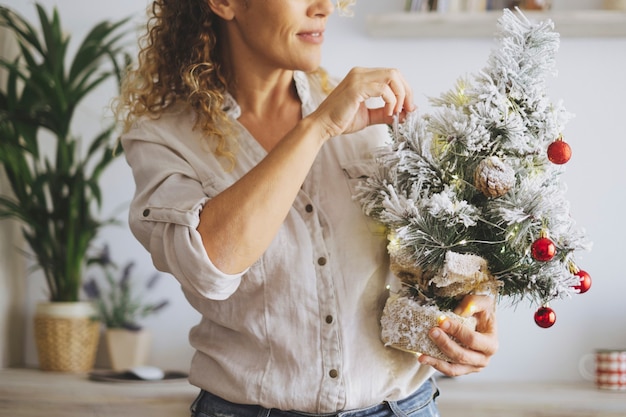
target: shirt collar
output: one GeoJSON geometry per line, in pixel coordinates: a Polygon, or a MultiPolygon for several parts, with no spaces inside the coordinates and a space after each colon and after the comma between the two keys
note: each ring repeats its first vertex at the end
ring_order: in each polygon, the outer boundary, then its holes
{"type": "MultiPolygon", "coordinates": [[[[294,71],[293,79],[294,79],[297,94],[302,104],[302,110],[303,116],[310,114],[314,109],[311,98],[310,85],[307,75],[301,71],[294,71]]],[[[224,97],[224,103],[222,109],[230,118],[238,119],[241,115],[241,111],[240,107],[234,98],[229,92],[225,92],[224,97]]]]}

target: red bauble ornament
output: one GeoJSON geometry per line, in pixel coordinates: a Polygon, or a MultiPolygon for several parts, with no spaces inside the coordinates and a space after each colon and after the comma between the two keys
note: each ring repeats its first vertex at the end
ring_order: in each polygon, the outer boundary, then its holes
{"type": "Polygon", "coordinates": [[[561,138],[557,139],[557,140],[550,144],[547,150],[548,159],[555,164],[563,164],[567,163],[570,159],[572,154],[571,147],[561,138]]]}
{"type": "Polygon", "coordinates": [[[552,260],[556,253],[556,248],[553,242],[549,238],[545,237],[541,237],[532,243],[531,250],[531,254],[534,259],[538,261],[544,262],[552,260]]]}
{"type": "Polygon", "coordinates": [[[544,328],[548,328],[554,325],[556,321],[556,315],[553,309],[546,306],[541,307],[535,312],[534,317],[535,322],[539,327],[544,328]]]}
{"type": "Polygon", "coordinates": [[[574,274],[579,277],[580,281],[578,285],[574,286],[574,289],[578,290],[580,294],[587,292],[591,287],[591,285],[592,281],[590,276],[586,271],[580,270],[574,274]]]}

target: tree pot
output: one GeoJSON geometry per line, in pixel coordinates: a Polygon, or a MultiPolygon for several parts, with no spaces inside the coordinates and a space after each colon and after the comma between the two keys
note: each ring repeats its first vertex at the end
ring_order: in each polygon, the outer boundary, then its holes
{"type": "Polygon", "coordinates": [[[131,330],[119,328],[108,328],[105,333],[110,362],[112,369],[118,371],[123,371],[138,366],[146,365],[151,345],[151,334],[147,329],[131,330]]]}
{"type": "Polygon", "coordinates": [[[604,0],[604,8],[610,10],[626,10],[626,0],[604,0]]]}
{"type": "Polygon", "coordinates": [[[97,311],[92,302],[42,302],[37,305],[34,320],[34,333],[39,362],[39,368],[44,371],[71,372],[88,372],[93,368],[97,351],[101,324],[97,319],[97,311]]]}

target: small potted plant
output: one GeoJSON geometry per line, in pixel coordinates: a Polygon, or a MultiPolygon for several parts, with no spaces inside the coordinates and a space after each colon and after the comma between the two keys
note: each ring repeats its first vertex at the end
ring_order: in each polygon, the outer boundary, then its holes
{"type": "Polygon", "coordinates": [[[148,358],[151,338],[150,332],[141,325],[141,319],[158,312],[168,305],[168,300],[163,300],[156,302],[145,301],[142,296],[146,292],[154,288],[161,276],[157,271],[143,283],[143,290],[139,286],[132,273],[136,263],[131,261],[125,264],[117,278],[113,274],[118,271],[117,266],[110,259],[108,246],[105,246],[99,258],[92,260],[101,267],[103,283],[102,287],[99,279],[92,277],[87,280],[83,287],[88,297],[96,303],[98,312],[98,317],[106,328],[106,341],[111,367],[117,371],[127,370],[134,367],[145,365],[148,358]]]}
{"type": "Polygon", "coordinates": [[[16,58],[0,58],[0,69],[6,72],[6,83],[0,86],[0,163],[8,180],[12,193],[0,196],[0,218],[13,218],[21,223],[23,236],[47,284],[48,302],[39,302],[34,319],[35,336],[40,369],[52,371],[86,372],[94,365],[100,326],[88,317],[93,314],[91,304],[79,299],[87,253],[101,228],[114,221],[98,219],[97,212],[103,199],[99,183],[101,174],[116,157],[112,141],[113,125],[105,126],[92,140],[85,143],[72,130],[75,111],[86,97],[108,80],[120,81],[122,69],[129,61],[120,44],[126,19],[113,23],[105,21],[97,24],[89,31],[71,57],[67,55],[70,38],[62,24],[56,8],[49,17],[41,5],[37,4],[39,28],[11,9],[0,6],[0,27],[17,42],[20,53],[16,58]]]}

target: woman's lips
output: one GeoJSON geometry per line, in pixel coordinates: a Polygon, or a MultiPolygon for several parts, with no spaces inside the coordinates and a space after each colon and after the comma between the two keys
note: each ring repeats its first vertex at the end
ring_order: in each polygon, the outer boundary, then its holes
{"type": "Polygon", "coordinates": [[[319,44],[323,43],[324,37],[323,31],[312,31],[308,32],[302,32],[297,34],[298,37],[302,40],[308,43],[319,44]]]}

